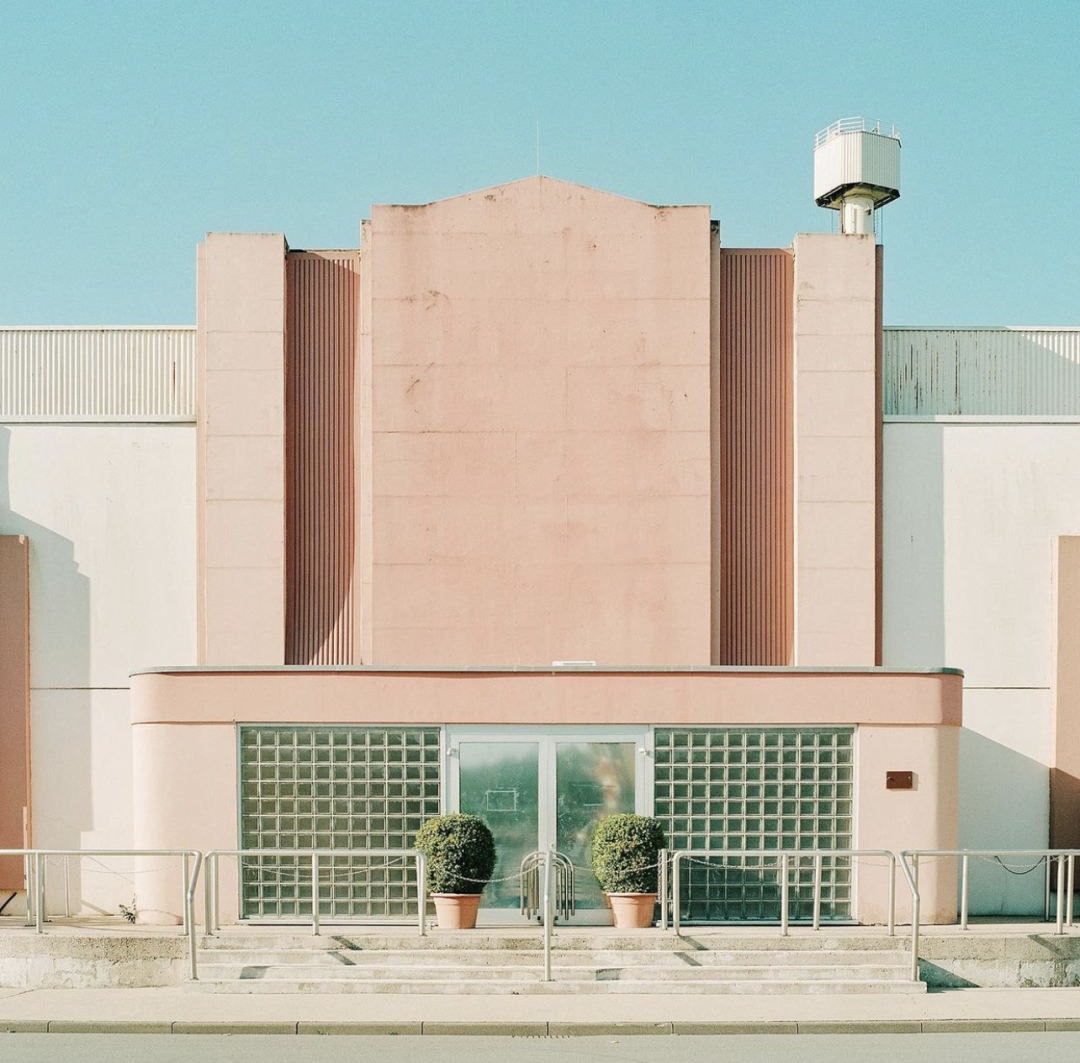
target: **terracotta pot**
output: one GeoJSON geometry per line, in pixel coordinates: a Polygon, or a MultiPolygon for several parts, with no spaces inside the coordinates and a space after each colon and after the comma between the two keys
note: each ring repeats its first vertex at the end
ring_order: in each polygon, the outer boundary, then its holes
{"type": "Polygon", "coordinates": [[[431,895],[435,906],[439,929],[473,929],[476,925],[478,910],[482,894],[440,894],[436,893],[431,895]]]}
{"type": "Polygon", "coordinates": [[[651,926],[653,922],[653,914],[657,899],[657,894],[627,893],[610,893],[608,895],[614,918],[615,927],[621,929],[644,928],[651,926]]]}

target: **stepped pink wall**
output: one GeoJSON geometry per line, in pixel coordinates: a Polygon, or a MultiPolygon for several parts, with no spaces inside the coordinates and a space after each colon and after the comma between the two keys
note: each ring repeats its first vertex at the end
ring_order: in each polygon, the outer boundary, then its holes
{"type": "Polygon", "coordinates": [[[353,568],[356,506],[354,464],[355,369],[359,334],[359,253],[355,251],[289,252],[286,273],[286,488],[287,504],[286,559],[286,664],[349,664],[353,662],[354,618],[353,568]]]}
{"type": "Polygon", "coordinates": [[[708,207],[659,208],[547,178],[530,179],[423,206],[375,206],[363,248],[371,281],[367,355],[371,365],[370,494],[360,508],[370,546],[369,664],[546,664],[564,658],[647,665],[707,663],[710,659],[710,223],[708,207]]]}
{"type": "Polygon", "coordinates": [[[879,657],[879,498],[880,410],[878,258],[873,235],[801,234],[795,239],[794,302],[796,516],[795,563],[795,663],[802,665],[874,665],[879,657]]]}
{"type": "Polygon", "coordinates": [[[724,665],[791,665],[793,638],[793,510],[792,341],[793,255],[781,249],[719,249],[713,259],[716,275],[715,373],[718,463],[716,489],[719,507],[717,604],[714,629],[714,663],[724,665]]]}
{"type": "Polygon", "coordinates": [[[284,663],[285,636],[285,535],[286,515],[284,461],[285,405],[285,240],[282,234],[209,233],[200,250],[198,312],[198,378],[197,486],[199,662],[220,665],[284,663]]]}

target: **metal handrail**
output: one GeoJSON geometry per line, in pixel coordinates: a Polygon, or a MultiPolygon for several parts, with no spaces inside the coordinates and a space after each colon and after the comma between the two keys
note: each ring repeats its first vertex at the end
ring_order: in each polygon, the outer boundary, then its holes
{"type": "Polygon", "coordinates": [[[911,875],[917,887],[919,876],[919,862],[921,857],[959,857],[961,872],[959,926],[965,930],[969,928],[969,884],[970,858],[993,858],[1000,861],[1002,857],[1034,857],[1038,860],[1031,868],[1037,867],[1039,862],[1046,861],[1044,919],[1049,920],[1049,904],[1052,860],[1057,860],[1057,899],[1055,917],[1057,935],[1063,934],[1066,926],[1073,926],[1074,919],[1075,858],[1080,854],[1080,849],[1019,849],[1003,850],[965,849],[916,849],[900,851],[901,865],[907,867],[909,859],[911,875]]]}
{"type": "MultiPolygon", "coordinates": [[[[878,849],[745,850],[684,849],[668,851],[662,855],[662,897],[667,893],[666,870],[665,865],[669,860],[671,865],[672,929],[676,936],[681,935],[681,914],[680,865],[683,860],[696,858],[737,860],[770,858],[778,861],[775,866],[767,869],[779,871],[781,883],[781,908],[780,915],[781,937],[789,934],[789,909],[790,871],[793,860],[797,867],[802,860],[813,859],[814,865],[812,926],[815,931],[821,929],[822,860],[831,857],[885,857],[889,863],[887,898],[889,936],[895,936],[895,873],[899,863],[912,896],[912,981],[918,981],[918,917],[920,902],[916,880],[904,862],[892,850],[878,849]]],[[[662,927],[666,928],[666,904],[662,910],[662,927]]]]}
{"type": "Polygon", "coordinates": [[[815,134],[815,149],[833,137],[844,133],[861,132],[867,132],[889,137],[895,139],[900,139],[900,131],[896,125],[857,116],[840,119],[815,134]]]}
{"type": "Polygon", "coordinates": [[[316,936],[320,935],[319,890],[320,861],[327,856],[336,859],[359,857],[403,858],[416,860],[416,881],[418,893],[418,930],[421,937],[426,936],[426,909],[427,905],[426,856],[416,849],[366,849],[217,849],[206,852],[205,899],[205,922],[207,935],[213,935],[220,926],[218,900],[218,873],[220,857],[277,857],[306,858],[310,860],[312,891],[312,933],[316,936]]]}
{"type": "MultiPolygon", "coordinates": [[[[65,889],[67,881],[67,863],[70,857],[106,858],[111,857],[180,857],[183,889],[182,918],[183,930],[188,942],[189,978],[197,981],[196,935],[194,913],[194,896],[203,861],[203,853],[193,849],[0,849],[0,856],[24,856],[27,903],[27,925],[34,925],[37,933],[42,935],[46,918],[45,884],[47,858],[62,856],[65,860],[65,889]]],[[[70,904],[66,908],[70,915],[70,904]]]]}

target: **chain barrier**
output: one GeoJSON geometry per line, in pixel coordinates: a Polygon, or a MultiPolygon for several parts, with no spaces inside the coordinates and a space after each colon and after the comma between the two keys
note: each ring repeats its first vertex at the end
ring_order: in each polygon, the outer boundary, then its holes
{"type": "MultiPolygon", "coordinates": [[[[738,860],[735,853],[721,857],[704,858],[684,855],[680,858],[682,862],[719,870],[762,871],[779,871],[781,867],[781,858],[783,854],[766,858],[770,860],[775,859],[776,863],[749,865],[742,862],[716,863],[725,860],[738,860]]],[[[887,860],[875,860],[868,858],[839,855],[839,856],[821,856],[823,870],[849,870],[849,868],[840,868],[833,864],[827,864],[826,861],[842,861],[857,862],[861,866],[888,870],[893,865],[887,860]]],[[[800,863],[812,861],[816,859],[812,854],[803,856],[789,853],[789,869],[798,871],[800,863]]]]}
{"type": "MultiPolygon", "coordinates": [[[[80,866],[81,873],[104,874],[116,875],[123,878],[133,875],[148,874],[171,871],[176,865],[162,865],[153,868],[120,870],[108,867],[95,858],[90,856],[81,858],[99,864],[98,868],[80,866]]],[[[47,865],[49,861],[62,861],[66,862],[74,858],[50,854],[45,854],[44,859],[47,865]]]]}
{"type": "Polygon", "coordinates": [[[1028,865],[1012,864],[1002,861],[1000,857],[980,857],[976,858],[986,863],[999,865],[1010,874],[1021,877],[1028,874],[1047,863],[1047,857],[1041,857],[1034,864],[1028,865]],[[1017,870],[1022,867],[1026,868],[1023,870],[1017,870]]]}

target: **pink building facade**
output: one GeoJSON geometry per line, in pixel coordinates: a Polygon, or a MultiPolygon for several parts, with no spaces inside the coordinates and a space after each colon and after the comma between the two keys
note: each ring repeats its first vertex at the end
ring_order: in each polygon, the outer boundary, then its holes
{"type": "MultiPolygon", "coordinates": [[[[199,667],[148,671],[132,677],[136,845],[149,847],[404,846],[425,815],[454,808],[479,813],[494,826],[505,874],[528,852],[552,844],[587,864],[583,841],[594,818],[619,809],[660,815],[673,848],[937,848],[955,845],[960,676],[947,670],[909,673],[880,669],[880,257],[872,237],[800,235],[791,250],[724,249],[707,207],[656,207],[543,177],[426,205],[374,207],[358,251],[292,252],[281,235],[210,234],[199,253],[199,667]],[[888,770],[912,771],[912,790],[886,790],[888,770]]],[[[766,874],[743,874],[720,890],[697,883],[700,918],[763,918],[776,902],[766,874]]],[[[886,893],[871,872],[837,866],[829,906],[834,918],[882,919],[886,893]]],[[[286,918],[306,901],[252,872],[224,917],[286,918]]],[[[376,916],[404,886],[388,882],[382,896],[324,898],[328,917],[376,916]]],[[[953,912],[953,881],[926,882],[928,913],[953,912]]],[[[493,891],[489,917],[511,919],[517,899],[493,891]]],[[[582,917],[604,920],[603,905],[583,886],[582,917]]]]}
{"type": "MultiPolygon", "coordinates": [[[[293,251],[282,234],[210,234],[198,249],[196,571],[197,663],[137,670],[131,677],[132,833],[135,848],[406,848],[425,816],[458,809],[483,816],[497,835],[502,877],[527,853],[553,845],[584,866],[590,826],[612,811],[658,815],[674,850],[950,848],[957,846],[962,674],[953,668],[882,668],[882,257],[872,235],[799,235],[787,249],[726,249],[707,206],[653,206],[540,176],[423,206],[374,206],[357,250],[293,251]],[[893,772],[911,772],[910,787],[886,788],[893,772]]],[[[719,862],[684,883],[690,919],[762,921],[779,910],[775,871],[719,862]]],[[[406,919],[412,900],[407,872],[349,857],[318,899],[325,919],[406,919]]],[[[251,861],[221,889],[223,921],[299,919],[313,903],[284,860],[251,861]]],[[[879,923],[886,916],[885,872],[871,864],[832,859],[826,868],[825,917],[879,923]]],[[[924,919],[955,916],[956,877],[944,863],[923,873],[924,919]]],[[[148,875],[139,888],[145,912],[174,913],[175,881],[148,875]]],[[[496,923],[519,919],[516,893],[493,885],[481,917],[496,923]]],[[[604,923],[608,912],[585,874],[576,918],[604,923]]],[[[25,557],[0,553],[0,585],[21,586],[25,557]]],[[[795,891],[793,917],[809,918],[809,890],[795,891]]]]}

